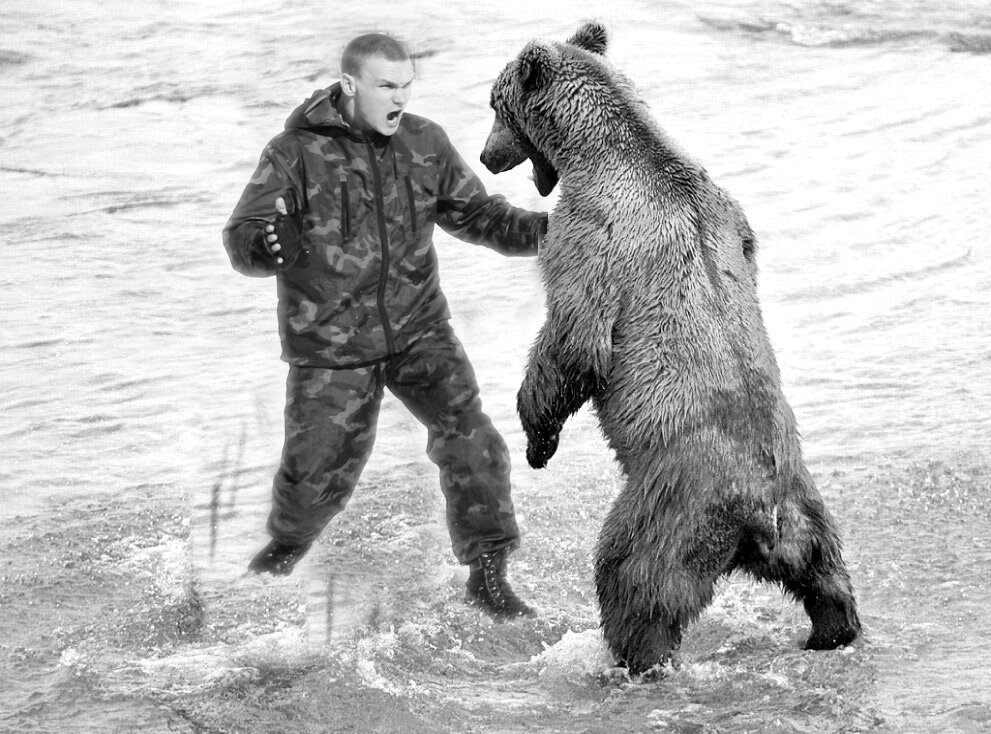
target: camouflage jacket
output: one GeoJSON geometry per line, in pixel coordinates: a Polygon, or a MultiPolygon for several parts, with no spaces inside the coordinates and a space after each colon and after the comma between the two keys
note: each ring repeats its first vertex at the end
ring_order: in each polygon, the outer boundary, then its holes
{"type": "Polygon", "coordinates": [[[405,350],[433,322],[450,317],[440,286],[436,254],[432,242],[433,224],[467,242],[484,244],[506,255],[533,255],[547,226],[546,215],[511,207],[502,196],[491,196],[454,149],[443,130],[429,120],[407,113],[394,136],[366,138],[346,125],[334,106],[341,87],[335,86],[316,92],[289,116],[284,131],[268,143],[256,170],[223,231],[223,241],[235,270],[249,276],[277,275],[279,324],[284,360],[300,366],[348,367],[371,363],[405,350]],[[281,195],[301,225],[303,251],[291,267],[277,271],[270,258],[252,254],[265,226],[275,219],[274,200],[281,195]]]}

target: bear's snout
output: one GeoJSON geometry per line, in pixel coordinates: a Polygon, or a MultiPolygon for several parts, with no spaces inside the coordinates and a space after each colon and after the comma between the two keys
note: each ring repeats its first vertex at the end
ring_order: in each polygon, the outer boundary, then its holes
{"type": "Polygon", "coordinates": [[[497,118],[487,139],[480,157],[481,162],[492,173],[496,174],[510,170],[525,161],[529,157],[514,134],[497,118]]]}

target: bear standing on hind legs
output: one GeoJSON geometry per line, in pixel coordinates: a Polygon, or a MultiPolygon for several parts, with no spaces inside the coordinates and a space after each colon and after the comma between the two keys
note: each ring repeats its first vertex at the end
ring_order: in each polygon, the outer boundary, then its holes
{"type": "Polygon", "coordinates": [[[537,189],[545,196],[560,182],[560,192],[538,260],[546,292],[547,318],[532,348],[517,407],[528,439],[527,458],[533,468],[543,467],[554,454],[563,422],[589,400],[627,478],[601,529],[594,575],[604,637],[617,659],[638,674],[666,661],[680,642],[682,630],[711,600],[716,579],[736,569],[778,584],[803,604],[813,626],[805,648],[830,649],[852,642],[861,630],[836,528],[803,461],[795,419],[781,389],[778,367],[765,330],[757,296],[754,236],[740,207],[659,128],[628,80],[605,61],[606,31],[590,22],[565,43],[531,41],[496,79],[490,96],[496,119],[481,160],[495,174],[531,159],[537,189]]]}

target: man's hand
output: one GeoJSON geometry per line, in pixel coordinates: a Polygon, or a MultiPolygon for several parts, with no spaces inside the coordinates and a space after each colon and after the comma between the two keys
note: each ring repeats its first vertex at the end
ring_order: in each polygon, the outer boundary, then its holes
{"type": "Polygon", "coordinates": [[[279,268],[284,269],[290,267],[296,260],[301,249],[301,242],[300,227],[296,214],[289,215],[284,197],[276,197],[275,204],[276,216],[274,224],[267,224],[264,229],[264,236],[265,246],[279,268]]]}

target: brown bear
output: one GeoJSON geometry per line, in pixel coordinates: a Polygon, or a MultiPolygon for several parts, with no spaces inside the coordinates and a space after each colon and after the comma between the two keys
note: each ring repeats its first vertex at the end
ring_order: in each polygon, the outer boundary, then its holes
{"type": "Polygon", "coordinates": [[[861,628],[836,528],[804,463],[794,416],[783,394],[778,369],[758,305],[755,237],[739,205],[659,128],[630,82],[605,60],[606,30],[589,22],[565,43],[531,41],[497,78],[490,94],[496,121],[482,153],[482,163],[497,174],[530,159],[538,191],[545,196],[560,182],[560,194],[537,258],[546,293],[546,319],[531,351],[517,402],[531,467],[542,468],[554,454],[563,422],[589,400],[627,479],[603,523],[596,553],[595,577],[603,636],[618,661],[636,675],[665,662],[680,643],[682,629],[711,601],[716,580],[736,569],[779,584],[804,605],[812,623],[807,649],[831,649],[852,642],[861,628]]]}

